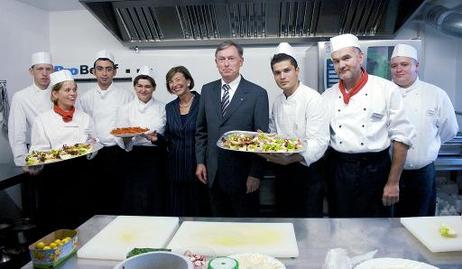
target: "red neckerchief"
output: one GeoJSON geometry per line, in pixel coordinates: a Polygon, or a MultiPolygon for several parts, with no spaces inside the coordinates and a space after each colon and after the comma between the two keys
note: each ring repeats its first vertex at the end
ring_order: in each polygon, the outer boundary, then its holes
{"type": "Polygon", "coordinates": [[[351,89],[347,92],[345,88],[344,84],[342,80],[340,80],[339,84],[339,88],[343,96],[344,103],[347,104],[349,103],[350,98],[360,91],[368,81],[368,74],[365,69],[361,68],[362,72],[361,78],[360,79],[358,83],[351,89]]]}
{"type": "Polygon", "coordinates": [[[53,110],[62,117],[63,121],[66,122],[70,122],[72,120],[74,112],[75,112],[75,107],[72,107],[72,109],[68,111],[65,111],[58,106],[56,105],[55,104],[53,110]]]}

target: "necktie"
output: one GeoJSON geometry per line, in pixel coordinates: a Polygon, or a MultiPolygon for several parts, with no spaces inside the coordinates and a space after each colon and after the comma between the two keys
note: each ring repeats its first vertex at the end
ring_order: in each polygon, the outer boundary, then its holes
{"type": "Polygon", "coordinates": [[[222,87],[222,88],[224,91],[224,93],[221,102],[221,107],[222,115],[224,116],[226,112],[226,110],[230,102],[229,98],[229,94],[230,86],[228,84],[224,84],[222,87]]]}

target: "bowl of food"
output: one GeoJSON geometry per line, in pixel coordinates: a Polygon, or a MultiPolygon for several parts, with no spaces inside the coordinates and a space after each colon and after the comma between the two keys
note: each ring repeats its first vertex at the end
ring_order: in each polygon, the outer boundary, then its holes
{"type": "Polygon", "coordinates": [[[127,259],[116,265],[113,269],[163,269],[167,268],[172,269],[193,269],[193,265],[189,259],[185,256],[166,251],[157,251],[153,252],[150,252],[134,256],[127,259]]]}

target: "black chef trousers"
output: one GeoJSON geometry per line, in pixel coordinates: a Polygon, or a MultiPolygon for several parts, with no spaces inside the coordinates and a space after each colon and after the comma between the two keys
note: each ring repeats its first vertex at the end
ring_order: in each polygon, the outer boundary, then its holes
{"type": "Polygon", "coordinates": [[[160,216],[165,214],[165,205],[167,198],[167,192],[165,180],[166,157],[166,153],[164,148],[156,146],[134,146],[132,151],[123,153],[121,157],[123,161],[124,170],[122,173],[122,189],[121,198],[122,204],[121,206],[122,214],[127,215],[160,216]]]}
{"type": "Polygon", "coordinates": [[[391,163],[388,149],[379,152],[357,153],[341,153],[329,148],[328,164],[328,191],[329,213],[329,217],[343,217],[347,218],[354,217],[391,217],[391,207],[384,207],[382,201],[383,189],[388,179],[391,163]]]}
{"type": "Polygon", "coordinates": [[[65,228],[70,229],[75,229],[94,214],[88,208],[88,196],[86,192],[88,187],[85,183],[87,179],[87,175],[89,162],[84,155],[80,157],[54,163],[46,164],[40,174],[32,178],[37,184],[37,194],[36,201],[37,203],[36,222],[40,230],[44,235],[54,230],[65,228]]]}
{"type": "Polygon", "coordinates": [[[121,182],[124,169],[124,165],[121,161],[121,157],[124,151],[115,145],[113,146],[106,146],[99,150],[97,155],[90,161],[90,168],[91,174],[89,174],[90,180],[88,180],[88,189],[86,195],[92,205],[92,211],[96,214],[121,215],[121,182]]]}
{"type": "Polygon", "coordinates": [[[294,163],[287,165],[274,165],[275,175],[275,193],[277,216],[280,217],[323,217],[323,196],[324,192],[323,187],[323,180],[321,166],[321,161],[317,161],[308,167],[299,163],[294,163]]]}
{"type": "Polygon", "coordinates": [[[412,170],[403,170],[400,181],[400,201],[395,206],[395,216],[398,217],[431,216],[435,216],[436,200],[436,173],[434,163],[432,163],[420,169],[412,170]]]}

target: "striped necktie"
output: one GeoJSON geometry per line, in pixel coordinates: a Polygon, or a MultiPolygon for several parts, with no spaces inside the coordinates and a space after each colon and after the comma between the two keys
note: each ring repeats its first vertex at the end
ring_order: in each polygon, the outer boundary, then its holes
{"type": "Polygon", "coordinates": [[[221,107],[222,115],[224,116],[226,112],[226,110],[230,102],[229,94],[230,86],[228,84],[224,84],[222,87],[223,91],[224,91],[223,96],[221,102],[221,107]]]}

